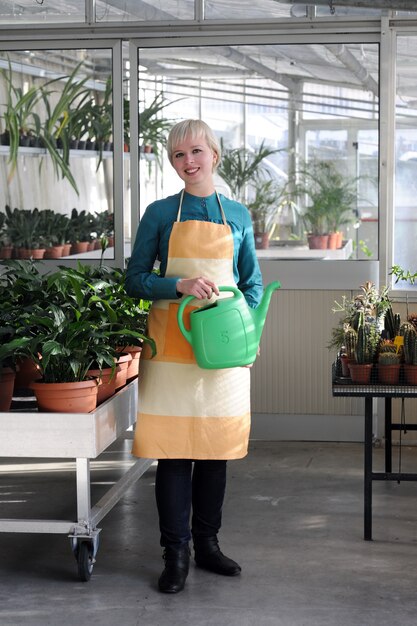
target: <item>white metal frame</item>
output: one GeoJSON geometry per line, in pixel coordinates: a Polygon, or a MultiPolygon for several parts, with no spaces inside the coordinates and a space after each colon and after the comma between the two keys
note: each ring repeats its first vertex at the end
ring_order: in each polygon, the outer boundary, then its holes
{"type": "Polygon", "coordinates": [[[100,531],[97,525],[121,498],[127,489],[143,475],[154,461],[147,459],[138,459],[95,505],[91,506],[91,485],[90,460],[96,458],[136,422],[138,392],[136,379],[101,405],[92,413],[80,414],[62,413],[0,412],[0,456],[19,458],[47,458],[76,459],[77,520],[11,519],[0,519],[0,532],[65,534],[71,537],[95,539],[100,531]]]}

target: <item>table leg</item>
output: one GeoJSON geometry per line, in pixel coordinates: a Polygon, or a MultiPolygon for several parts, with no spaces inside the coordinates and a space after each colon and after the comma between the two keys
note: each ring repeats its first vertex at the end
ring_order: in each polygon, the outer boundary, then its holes
{"type": "Polygon", "coordinates": [[[387,397],[385,399],[385,472],[390,473],[392,472],[392,399],[387,397]]]}
{"type": "Polygon", "coordinates": [[[371,397],[365,397],[365,434],[364,457],[364,540],[372,540],[372,440],[373,398],[371,397]]]}
{"type": "Polygon", "coordinates": [[[77,513],[78,523],[84,525],[88,531],[91,529],[91,506],[90,483],[90,460],[85,458],[76,458],[77,502],[77,513]]]}

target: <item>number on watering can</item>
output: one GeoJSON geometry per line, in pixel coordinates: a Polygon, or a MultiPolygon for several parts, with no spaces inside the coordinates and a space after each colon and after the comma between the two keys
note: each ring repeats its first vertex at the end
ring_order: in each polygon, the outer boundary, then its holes
{"type": "Polygon", "coordinates": [[[229,331],[225,330],[220,333],[221,341],[222,343],[226,344],[230,342],[230,338],[229,337],[228,332],[229,331]]]}

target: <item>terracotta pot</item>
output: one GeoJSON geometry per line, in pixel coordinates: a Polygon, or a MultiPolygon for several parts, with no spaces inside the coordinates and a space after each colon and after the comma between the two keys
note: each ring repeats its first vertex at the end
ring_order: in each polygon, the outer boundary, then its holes
{"type": "Polygon", "coordinates": [[[24,260],[32,258],[35,260],[39,260],[43,258],[45,253],[45,249],[39,248],[41,249],[33,249],[19,248],[18,251],[18,258],[24,260]]]}
{"type": "Polygon", "coordinates": [[[71,243],[67,243],[63,245],[63,249],[62,256],[69,256],[71,253],[72,244],[71,243]]]}
{"type": "Polygon", "coordinates": [[[44,258],[47,259],[55,259],[60,258],[63,254],[64,246],[62,245],[56,245],[46,249],[45,251],[44,258]]]}
{"type": "Polygon", "coordinates": [[[108,236],[108,246],[110,247],[114,247],[114,236],[108,236]]]}
{"type": "Polygon", "coordinates": [[[405,382],[410,385],[417,385],[417,365],[408,364],[404,364],[404,374],[405,382]]]}
{"type": "Polygon", "coordinates": [[[132,354],[122,352],[116,361],[120,368],[116,375],[116,390],[126,385],[127,381],[127,372],[129,365],[132,360],[132,354]]]}
{"type": "Polygon", "coordinates": [[[30,387],[34,392],[36,397],[39,410],[47,412],[82,413],[88,413],[94,410],[97,404],[98,386],[97,379],[91,379],[77,382],[63,383],[57,383],[33,382],[30,387]]]}
{"type": "Polygon", "coordinates": [[[120,370],[120,366],[116,365],[114,372],[112,372],[112,368],[94,369],[88,370],[87,376],[97,378],[99,381],[97,399],[97,405],[101,404],[115,393],[116,389],[116,378],[117,374],[120,370]]]}
{"type": "Polygon", "coordinates": [[[128,346],[123,348],[123,352],[130,354],[132,358],[128,366],[127,373],[127,382],[129,382],[138,376],[139,372],[139,366],[140,362],[139,360],[141,355],[142,347],[140,346],[135,346],[131,345],[133,346],[128,346]]]}
{"type": "Polygon", "coordinates": [[[267,233],[256,233],[258,232],[254,233],[255,243],[255,248],[258,249],[268,249],[269,247],[269,234],[267,233]]]}
{"type": "Polygon", "coordinates": [[[378,364],[378,382],[385,384],[398,384],[399,380],[401,364],[383,365],[378,364]]]}
{"type": "Polygon", "coordinates": [[[4,247],[0,247],[0,259],[11,259],[12,257],[13,246],[2,246],[4,247]]]}
{"type": "Polygon", "coordinates": [[[342,372],[342,376],[345,377],[350,377],[349,364],[351,360],[348,356],[344,355],[340,356],[340,357],[342,372]]]}
{"type": "Polygon", "coordinates": [[[72,243],[71,250],[71,254],[79,254],[87,252],[88,247],[89,243],[88,241],[83,241],[85,242],[76,242],[72,243]]]}
{"type": "Polygon", "coordinates": [[[334,232],[330,232],[328,236],[328,241],[327,248],[330,249],[337,249],[338,239],[338,233],[334,232]]]}
{"type": "Polygon", "coordinates": [[[349,363],[349,369],[352,382],[360,384],[367,384],[370,382],[373,364],[365,364],[349,363]]]}
{"type": "Polygon", "coordinates": [[[26,389],[30,388],[30,384],[35,381],[41,379],[42,375],[37,364],[29,357],[19,359],[16,363],[17,368],[15,380],[14,385],[15,390],[20,389],[26,389]]]}
{"type": "Polygon", "coordinates": [[[94,241],[90,241],[92,242],[88,242],[87,249],[87,251],[93,251],[94,249],[94,241]]]}
{"type": "Polygon", "coordinates": [[[308,234],[307,236],[308,244],[310,249],[327,249],[328,245],[328,239],[329,235],[328,234],[324,235],[318,235],[308,234]]]}
{"type": "Polygon", "coordinates": [[[9,411],[12,402],[14,383],[15,375],[15,371],[11,368],[5,367],[0,369],[0,411],[9,411]]]}
{"type": "Polygon", "coordinates": [[[342,248],[343,244],[343,232],[339,231],[337,231],[337,241],[336,248],[338,249],[342,248]]]}

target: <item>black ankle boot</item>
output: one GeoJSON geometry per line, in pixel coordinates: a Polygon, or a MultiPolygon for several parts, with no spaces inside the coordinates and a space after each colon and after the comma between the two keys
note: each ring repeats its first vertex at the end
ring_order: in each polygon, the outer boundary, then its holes
{"type": "Polygon", "coordinates": [[[165,567],[158,581],[158,586],[160,591],[166,593],[177,593],[183,590],[189,570],[190,552],[188,545],[177,548],[167,547],[164,551],[163,558],[165,561],[165,567]]]}
{"type": "Polygon", "coordinates": [[[216,536],[206,537],[194,537],[195,563],[201,568],[226,576],[235,576],[240,574],[241,568],[237,563],[223,554],[220,550],[216,536]]]}

